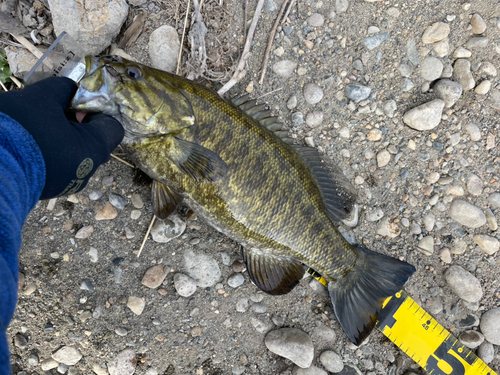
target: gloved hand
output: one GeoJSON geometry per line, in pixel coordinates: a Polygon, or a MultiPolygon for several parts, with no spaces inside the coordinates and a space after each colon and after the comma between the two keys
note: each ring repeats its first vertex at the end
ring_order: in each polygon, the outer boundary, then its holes
{"type": "Polygon", "coordinates": [[[38,82],[18,91],[11,91],[0,95],[0,111],[11,117],[24,127],[33,137],[40,149],[45,162],[46,172],[45,186],[39,199],[49,199],[57,196],[73,194],[83,189],[98,167],[110,159],[110,154],[122,140],[124,136],[124,131],[120,123],[112,117],[104,114],[90,114],[85,117],[82,124],[68,120],[64,112],[77,89],[76,83],[67,78],[57,77],[51,77],[38,82]]]}

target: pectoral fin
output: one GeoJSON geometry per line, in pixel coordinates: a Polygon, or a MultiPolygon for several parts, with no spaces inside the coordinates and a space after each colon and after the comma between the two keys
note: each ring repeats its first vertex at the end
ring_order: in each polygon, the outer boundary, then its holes
{"type": "Polygon", "coordinates": [[[153,209],[156,216],[160,219],[164,220],[169,216],[176,211],[183,199],[183,197],[177,193],[168,186],[154,180],[151,187],[151,193],[153,209]]]}
{"type": "Polygon", "coordinates": [[[227,164],[215,153],[212,151],[195,143],[176,138],[174,138],[176,142],[176,151],[171,153],[171,159],[182,172],[188,175],[193,179],[197,181],[214,181],[226,175],[228,168],[227,164]]]}
{"type": "Polygon", "coordinates": [[[279,295],[288,293],[295,287],[303,276],[305,271],[303,266],[298,262],[293,260],[266,255],[251,250],[245,249],[243,251],[244,260],[251,279],[260,290],[272,295],[279,295]]]}

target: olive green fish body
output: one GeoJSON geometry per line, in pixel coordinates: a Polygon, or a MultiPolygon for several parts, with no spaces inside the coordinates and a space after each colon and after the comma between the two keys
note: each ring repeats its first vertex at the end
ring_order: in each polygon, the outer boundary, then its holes
{"type": "Polygon", "coordinates": [[[314,149],[293,146],[276,134],[273,120],[251,101],[237,100],[238,106],[223,99],[207,88],[177,76],[113,56],[100,58],[87,57],[87,70],[72,104],[75,110],[100,111],[116,116],[124,126],[126,135],[123,142],[137,166],[153,178],[152,199],[157,215],[167,217],[183,199],[203,219],[220,231],[244,246],[244,255],[250,277],[259,288],[271,294],[283,294],[291,290],[303,276],[305,265],[319,272],[328,282],[328,288],[337,318],[351,341],[358,344],[368,335],[375,323],[383,301],[401,288],[414,269],[411,265],[348,243],[333,224],[345,216],[346,201],[353,198],[342,186],[343,176],[328,174],[314,149]]]}

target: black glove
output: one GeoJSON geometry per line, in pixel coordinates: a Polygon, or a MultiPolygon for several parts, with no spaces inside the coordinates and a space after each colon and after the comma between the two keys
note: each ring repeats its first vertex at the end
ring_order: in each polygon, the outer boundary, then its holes
{"type": "Polygon", "coordinates": [[[82,124],[68,120],[64,112],[77,89],[76,83],[67,78],[51,77],[31,85],[21,90],[0,94],[0,111],[8,115],[24,127],[33,137],[40,149],[44,159],[46,168],[46,179],[44,188],[40,199],[49,199],[57,196],[73,194],[83,189],[98,167],[110,159],[110,154],[122,140],[124,136],[124,131],[120,123],[111,116],[100,114],[87,115],[82,124]]]}

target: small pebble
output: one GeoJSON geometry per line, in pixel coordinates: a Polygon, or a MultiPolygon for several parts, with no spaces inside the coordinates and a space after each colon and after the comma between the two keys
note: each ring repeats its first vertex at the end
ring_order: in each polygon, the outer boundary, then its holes
{"type": "Polygon", "coordinates": [[[188,297],[195,293],[197,287],[195,281],[188,276],[180,273],[176,273],[174,276],[174,286],[177,292],[177,293],[183,297],[188,297]]]}
{"type": "Polygon", "coordinates": [[[456,294],[462,299],[467,302],[478,302],[482,298],[483,294],[480,282],[476,277],[466,270],[459,266],[451,266],[445,273],[445,278],[448,284],[455,294],[456,294]]]}
{"type": "Polygon", "coordinates": [[[145,206],[144,205],[142,198],[139,194],[133,193],[131,199],[132,205],[137,209],[141,209],[145,206]]]}
{"type": "Polygon", "coordinates": [[[141,315],[145,307],[146,303],[144,299],[139,297],[131,296],[130,296],[127,301],[127,306],[133,313],[137,315],[141,315]]]}
{"type": "Polygon", "coordinates": [[[484,340],[484,336],[480,333],[471,329],[460,334],[459,339],[464,345],[471,349],[474,349],[478,347],[482,344],[484,340]]]}
{"type": "Polygon", "coordinates": [[[314,349],[313,344],[309,336],[303,331],[296,328],[281,328],[268,333],[265,338],[265,345],[270,351],[282,357],[289,359],[298,366],[302,368],[309,368],[314,357],[314,349]]]}
{"type": "Polygon", "coordinates": [[[500,345],[500,308],[495,308],[486,312],[481,316],[480,327],[482,333],[487,341],[495,345],[500,345]]]}
{"type": "Polygon", "coordinates": [[[344,368],[344,365],[342,359],[338,354],[333,351],[329,350],[325,350],[320,356],[320,361],[323,367],[328,371],[333,373],[337,373],[341,372],[344,368]]]}
{"type": "Polygon", "coordinates": [[[446,38],[447,38],[450,33],[450,27],[448,24],[441,22],[436,22],[425,30],[422,37],[422,41],[427,44],[437,42],[446,38]]]}
{"type": "Polygon", "coordinates": [[[478,228],[486,224],[486,218],[482,210],[475,206],[465,201],[459,199],[455,199],[452,203],[450,207],[450,217],[457,222],[461,224],[470,228],[478,228]]]}
{"type": "Polygon", "coordinates": [[[232,287],[232,288],[236,288],[242,285],[245,281],[244,276],[240,273],[235,273],[229,277],[228,280],[228,285],[232,287]]]}
{"type": "Polygon", "coordinates": [[[116,218],[117,214],[118,214],[116,209],[109,203],[105,203],[107,204],[99,211],[97,213],[95,217],[96,220],[111,220],[115,218],[116,218]]]}
{"type": "Polygon", "coordinates": [[[79,350],[73,347],[69,346],[63,346],[63,347],[56,351],[52,356],[53,359],[58,362],[70,366],[74,365],[79,362],[82,357],[82,355],[79,350]]]}
{"type": "Polygon", "coordinates": [[[94,231],[94,227],[91,225],[87,226],[85,226],[80,229],[75,235],[75,238],[80,239],[85,239],[90,237],[94,231]]]}
{"type": "Polygon", "coordinates": [[[350,84],[346,86],[345,91],[346,96],[350,99],[357,102],[364,100],[368,98],[371,92],[371,88],[366,86],[354,84],[350,84]]]}
{"type": "Polygon", "coordinates": [[[161,285],[168,273],[168,268],[162,265],[155,265],[147,270],[143,277],[141,281],[142,284],[149,288],[156,288],[161,285]]]}
{"type": "Polygon", "coordinates": [[[309,83],[304,86],[303,92],[304,98],[308,104],[316,104],[318,103],[322,100],[323,96],[323,91],[320,86],[315,83],[309,83]]]}
{"type": "Polygon", "coordinates": [[[475,235],[473,238],[475,243],[476,243],[483,252],[489,255],[493,255],[494,254],[498,251],[500,246],[500,242],[495,238],[487,235],[475,235]]]}
{"type": "Polygon", "coordinates": [[[472,27],[471,29],[473,34],[481,34],[485,32],[487,27],[486,23],[483,19],[479,14],[473,14],[473,15],[470,22],[472,27]]]}
{"type": "Polygon", "coordinates": [[[390,154],[385,148],[378,153],[377,154],[376,159],[377,157],[377,164],[379,168],[381,168],[387,165],[389,162],[391,158],[390,154]]]}
{"type": "Polygon", "coordinates": [[[495,353],[493,344],[487,341],[484,341],[479,347],[477,351],[477,353],[478,357],[482,359],[486,364],[489,364],[494,358],[495,353]]]}
{"type": "Polygon", "coordinates": [[[128,205],[127,200],[121,196],[110,192],[109,201],[115,208],[122,210],[128,205]]]}

